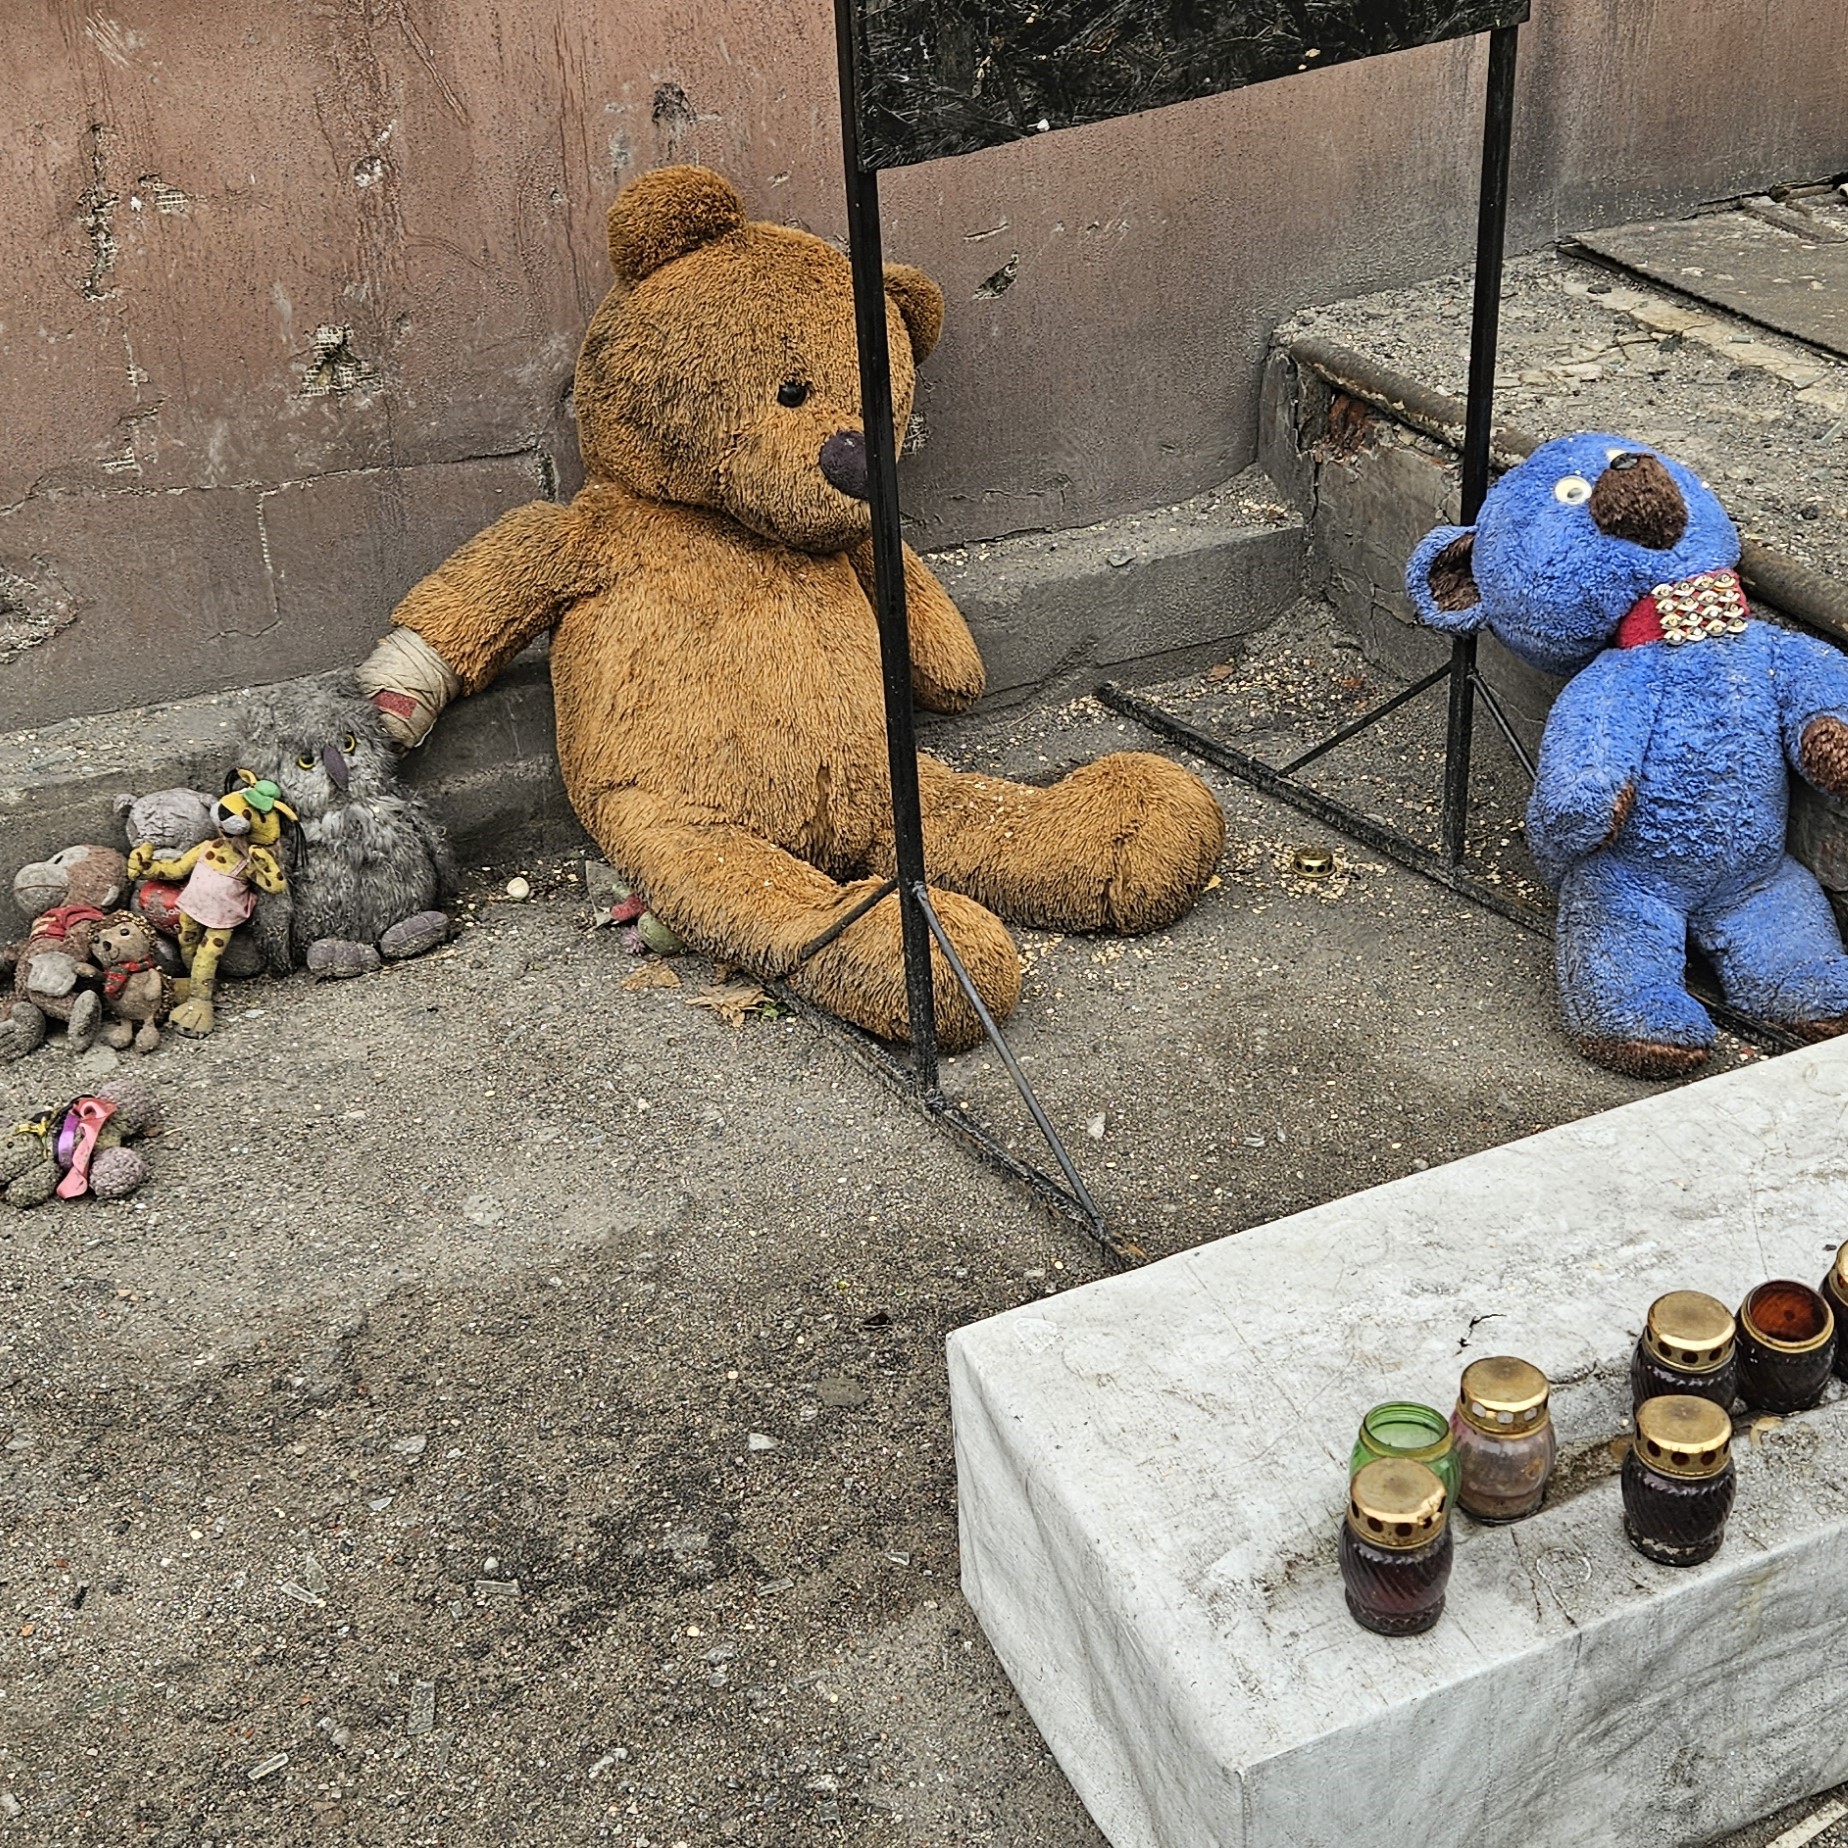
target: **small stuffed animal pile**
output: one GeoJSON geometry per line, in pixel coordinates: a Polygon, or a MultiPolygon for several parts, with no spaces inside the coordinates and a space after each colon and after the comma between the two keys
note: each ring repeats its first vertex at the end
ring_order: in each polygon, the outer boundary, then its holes
{"type": "Polygon", "coordinates": [[[127,860],[131,877],[149,873],[162,880],[186,880],[177,897],[180,953],[189,974],[188,994],[171,1010],[171,1023],[180,1032],[200,1038],[214,1030],[217,968],[236,928],[249,920],[258,892],[281,893],[287,886],[278,851],[285,824],[296,818],[274,785],[240,772],[242,787],[228,792],[212,805],[215,838],[194,845],[176,859],[159,859],[152,845],[138,844],[127,860]]]}
{"type": "Polygon", "coordinates": [[[124,1145],[159,1128],[159,1105],[150,1089],[130,1079],[119,1079],[99,1087],[97,1091],[45,1110],[0,1136],[0,1201],[15,1208],[32,1208],[55,1197],[71,1201],[88,1195],[105,1200],[123,1199],[137,1190],[149,1176],[149,1166],[142,1151],[124,1145]]]}
{"type": "Polygon", "coordinates": [[[358,975],[378,968],[381,960],[420,955],[448,938],[455,872],[443,832],[425,802],[396,778],[396,752],[379,710],[351,683],[314,683],[281,690],[246,710],[237,763],[250,776],[274,784],[300,823],[286,891],[260,899],[252,925],[267,966],[278,973],[304,966],[321,978],[358,975]]]}
{"type": "Polygon", "coordinates": [[[1520,658],[1549,674],[1571,676],[1546,722],[1526,841],[1541,873],[1558,890],[1557,975],[1563,1021],[1588,1059],[1633,1076],[1670,1077],[1698,1068],[1714,1041],[1713,1021],[1683,986],[1689,937],[1710,957],[1729,1005],[1812,1040],[1848,1030],[1848,960],[1827,898],[1812,875],[1784,851],[1790,771],[1834,797],[1848,796],[1848,660],[1826,642],[1754,619],[1738,580],[1739,536],[1718,500],[1690,469],[1644,444],[1605,434],[1579,434],[1545,444],[1496,483],[1473,528],[1439,527],[1418,546],[1407,584],[1422,620],[1453,635],[1486,628],[1520,658]]]}
{"type": "MultiPolygon", "coordinates": [[[[881,656],[872,606],[871,522],[850,271],[846,256],[804,230],[749,220],[734,188],[705,168],[672,166],[638,177],[610,207],[607,235],[615,282],[582,343],[573,402],[588,484],[569,506],[534,503],[508,513],[410,591],[360,678],[405,744],[420,742],[449,698],[483,689],[536,637],[550,630],[559,760],[567,793],[584,825],[670,931],[702,951],[792,987],[853,1022],[892,1039],[908,1031],[898,903],[888,895],[844,929],[836,928],[894,872],[881,656]]],[[[1219,808],[1201,780],[1159,755],[1121,752],[1082,766],[1047,788],[957,772],[930,755],[918,758],[927,862],[942,923],[993,1016],[1006,1017],[1019,996],[1020,960],[1003,920],[1065,931],[1148,932],[1182,917],[1210,878],[1225,837],[1219,808]]],[[[913,694],[928,711],[963,712],[982,694],[984,667],[963,617],[922,559],[905,552],[913,694]]],[[[943,294],[920,270],[894,263],[883,273],[897,429],[906,429],[917,372],[942,329],[943,294]]],[[[969,1046],[983,1031],[941,956],[934,959],[939,1036],[947,1047],[969,1046]]]]}
{"type": "Polygon", "coordinates": [[[72,1050],[80,1052],[93,1043],[103,1018],[103,1002],[92,953],[94,935],[128,896],[130,877],[124,856],[105,845],[78,845],[20,869],[13,882],[14,900],[31,923],[25,942],[7,949],[13,961],[14,1000],[0,1019],[0,1063],[20,1058],[42,1046],[52,1022],[64,1024],[72,1050]]]}

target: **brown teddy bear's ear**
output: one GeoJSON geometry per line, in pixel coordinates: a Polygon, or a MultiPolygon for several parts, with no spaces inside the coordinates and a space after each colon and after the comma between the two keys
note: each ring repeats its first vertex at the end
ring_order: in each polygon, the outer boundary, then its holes
{"type": "Polygon", "coordinates": [[[884,291],[898,307],[908,330],[914,360],[922,363],[937,344],[941,332],[944,313],[944,297],[939,287],[920,270],[907,264],[886,264],[884,271],[884,291]]]}
{"type": "Polygon", "coordinates": [[[607,230],[611,263],[620,282],[631,286],[672,260],[742,229],[746,222],[742,200],[734,188],[718,174],[704,167],[684,165],[658,169],[641,175],[621,192],[608,211],[607,230]]]}

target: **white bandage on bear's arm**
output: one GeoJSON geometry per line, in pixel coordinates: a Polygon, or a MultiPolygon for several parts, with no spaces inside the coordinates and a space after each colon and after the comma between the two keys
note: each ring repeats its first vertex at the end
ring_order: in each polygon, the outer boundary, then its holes
{"type": "Polygon", "coordinates": [[[461,680],[423,636],[406,627],[394,627],[355,672],[360,689],[379,710],[386,730],[406,750],[422,744],[442,710],[461,691],[461,680]]]}

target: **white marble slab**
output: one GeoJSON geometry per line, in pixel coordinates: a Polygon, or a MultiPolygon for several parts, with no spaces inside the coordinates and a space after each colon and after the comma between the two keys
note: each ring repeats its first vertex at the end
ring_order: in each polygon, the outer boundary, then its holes
{"type": "Polygon", "coordinates": [[[1684,1088],[1346,1199],[961,1330],[950,1342],[965,1592],[1060,1764],[1115,1848],[1660,1848],[1701,1841],[1848,1776],[1848,1412],[1835,1385],[1819,1410],[1740,1434],[1738,1502],[1720,1556],[1692,1570],[1651,1566],[1625,1544],[1614,1475],[1499,1530],[1461,1520],[1446,1616],[1424,1637],[1384,1640],[1347,1616],[1334,1551],[1358,1416],[1382,1398],[1418,1398],[1448,1410],[1467,1359],[1516,1352],[1548,1371],[1562,1445],[1587,1453],[1625,1427],[1628,1355],[1649,1301],[1668,1288],[1704,1289],[1732,1305],[1767,1275],[1819,1279],[1848,1228],[1848,1043],[1836,1042],[1684,1088]]]}

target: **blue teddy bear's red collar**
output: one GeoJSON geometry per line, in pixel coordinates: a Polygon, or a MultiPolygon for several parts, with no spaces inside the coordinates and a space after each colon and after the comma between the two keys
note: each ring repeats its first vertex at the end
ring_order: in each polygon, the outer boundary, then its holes
{"type": "Polygon", "coordinates": [[[1750,617],[1750,608],[1736,570],[1714,570],[1660,585],[1633,605],[1620,624],[1612,645],[1618,648],[1632,648],[1660,641],[1675,645],[1742,633],[1750,617]]]}

